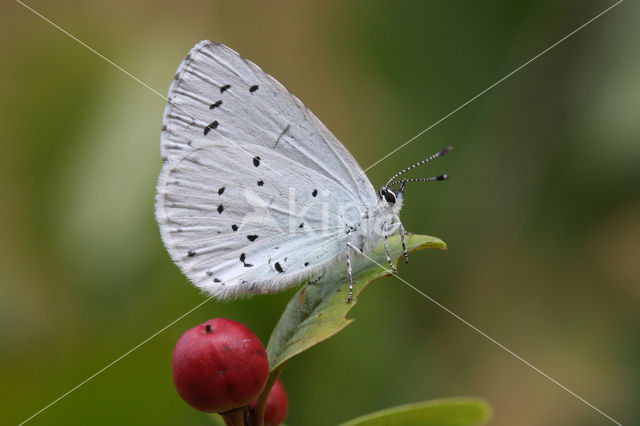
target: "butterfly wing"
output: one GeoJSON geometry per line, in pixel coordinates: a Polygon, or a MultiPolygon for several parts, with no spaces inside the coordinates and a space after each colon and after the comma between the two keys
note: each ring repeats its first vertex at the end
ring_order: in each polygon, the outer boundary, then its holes
{"type": "Polygon", "coordinates": [[[192,282],[201,288],[221,298],[251,293],[275,292],[319,272],[338,259],[346,244],[345,230],[377,201],[375,191],[353,157],[313,114],[278,82],[255,65],[225,46],[204,41],[196,45],[182,63],[169,90],[169,102],[164,113],[161,149],[164,163],[158,184],[156,213],[165,245],[174,260],[192,282]]]}
{"type": "Polygon", "coordinates": [[[318,171],[352,193],[354,199],[371,204],[376,202],[375,191],[359,165],[349,152],[321,122],[292,94],[281,84],[253,63],[226,46],[208,41],[202,41],[193,47],[179,68],[169,90],[167,106],[164,113],[161,152],[164,158],[168,160],[180,156],[182,151],[217,140],[225,140],[242,148],[253,146],[270,146],[277,152],[318,171]]]}

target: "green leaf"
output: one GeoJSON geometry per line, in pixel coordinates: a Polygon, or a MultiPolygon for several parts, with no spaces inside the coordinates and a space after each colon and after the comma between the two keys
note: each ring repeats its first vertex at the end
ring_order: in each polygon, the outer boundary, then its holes
{"type": "MultiPolygon", "coordinates": [[[[383,244],[381,243],[368,256],[380,265],[363,256],[355,254],[351,256],[353,269],[353,284],[354,298],[350,303],[346,303],[348,292],[348,280],[346,262],[339,262],[316,283],[302,287],[288,304],[273,332],[267,346],[267,352],[272,372],[292,357],[337,333],[354,320],[346,318],[347,313],[357,304],[359,293],[372,281],[381,277],[390,275],[383,244]]],[[[447,249],[445,243],[438,238],[419,235],[407,235],[406,244],[408,252],[427,248],[447,249]]],[[[388,242],[391,259],[396,259],[403,255],[400,237],[396,235],[389,238],[388,242]]]]}
{"type": "Polygon", "coordinates": [[[365,415],[341,424],[340,426],[413,426],[417,425],[424,426],[473,426],[485,424],[491,418],[491,408],[484,400],[473,398],[448,398],[403,405],[379,411],[365,415]]]}

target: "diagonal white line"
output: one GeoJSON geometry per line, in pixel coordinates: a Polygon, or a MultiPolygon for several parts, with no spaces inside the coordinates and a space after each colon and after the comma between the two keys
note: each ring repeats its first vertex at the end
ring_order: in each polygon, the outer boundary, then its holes
{"type": "MultiPolygon", "coordinates": [[[[137,77],[111,60],[58,25],[53,22],[49,19],[20,0],[15,0],[21,5],[51,25],[102,59],[117,69],[169,103],[170,103],[176,108],[191,116],[184,108],[171,101],[165,96],[137,77]]],[[[252,157],[254,156],[235,141],[230,139],[223,135],[219,134],[221,136],[229,142],[248,155],[252,157]]],[[[283,175],[280,172],[272,168],[267,163],[264,166],[279,175],[283,175]]]]}
{"type": "Polygon", "coordinates": [[[533,57],[509,73],[456,108],[445,115],[435,122],[401,145],[372,164],[362,171],[363,174],[401,149],[431,129],[483,95],[516,73],[548,52],[605,14],[625,0],[618,0],[618,1],[597,15],[562,38],[533,57]]]}
{"type": "Polygon", "coordinates": [[[94,378],[124,358],[163,332],[179,321],[193,312],[212,299],[214,297],[211,296],[186,312],[182,315],[159,330],[135,346],[87,378],[83,381],[66,392],[17,425],[20,426],[26,423],[64,398],[94,378]]]}
{"type": "Polygon", "coordinates": [[[16,0],[18,3],[60,31],[98,56],[102,59],[110,64],[126,75],[133,79],[146,88],[159,96],[167,101],[166,97],[138,78],[106,57],[76,37],[53,22],[32,8],[21,1],[20,0],[16,0]]]}
{"type": "Polygon", "coordinates": [[[511,355],[547,379],[602,415],[612,422],[620,426],[623,426],[617,421],[573,391],[563,385],[555,379],[535,366],[483,331],[431,297],[411,284],[407,281],[367,255],[363,253],[361,254],[374,263],[418,293],[455,318],[511,355]]]}

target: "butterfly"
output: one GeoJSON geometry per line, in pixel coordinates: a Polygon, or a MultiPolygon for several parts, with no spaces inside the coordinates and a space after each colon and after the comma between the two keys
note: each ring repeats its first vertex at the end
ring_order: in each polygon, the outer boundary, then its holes
{"type": "Polygon", "coordinates": [[[390,259],[387,241],[389,235],[399,231],[404,249],[405,230],[399,217],[407,182],[445,180],[447,175],[418,179],[398,179],[402,174],[448,152],[447,148],[399,172],[377,191],[351,154],[308,108],[282,85],[259,67],[228,47],[205,40],[195,45],[179,66],[169,90],[162,123],[161,140],[162,169],[157,184],[156,217],[164,244],[175,263],[197,287],[220,299],[278,292],[312,278],[316,278],[338,263],[345,263],[350,286],[347,302],[351,301],[353,284],[351,262],[353,256],[368,254],[382,239],[391,269],[397,272],[390,259]]]}

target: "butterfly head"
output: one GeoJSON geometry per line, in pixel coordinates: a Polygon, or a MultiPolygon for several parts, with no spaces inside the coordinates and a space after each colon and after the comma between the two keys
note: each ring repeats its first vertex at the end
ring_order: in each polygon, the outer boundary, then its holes
{"type": "Polygon", "coordinates": [[[393,207],[396,203],[398,198],[398,194],[397,194],[391,189],[385,187],[381,187],[379,191],[379,198],[381,201],[383,200],[387,202],[389,206],[389,207],[393,207]]]}
{"type": "Polygon", "coordinates": [[[378,193],[379,203],[378,205],[381,213],[394,215],[399,213],[402,207],[403,198],[404,184],[401,189],[398,191],[384,186],[380,188],[378,193]]]}
{"type": "Polygon", "coordinates": [[[388,206],[396,211],[400,210],[404,197],[405,187],[408,182],[421,182],[446,180],[450,177],[445,174],[437,176],[425,178],[405,178],[397,179],[402,175],[408,171],[420,166],[421,166],[434,159],[442,156],[454,149],[451,147],[447,147],[424,160],[404,169],[393,176],[385,185],[381,187],[378,194],[381,202],[386,202],[388,206]],[[397,185],[400,184],[400,188],[397,192],[390,188],[397,185]]]}

